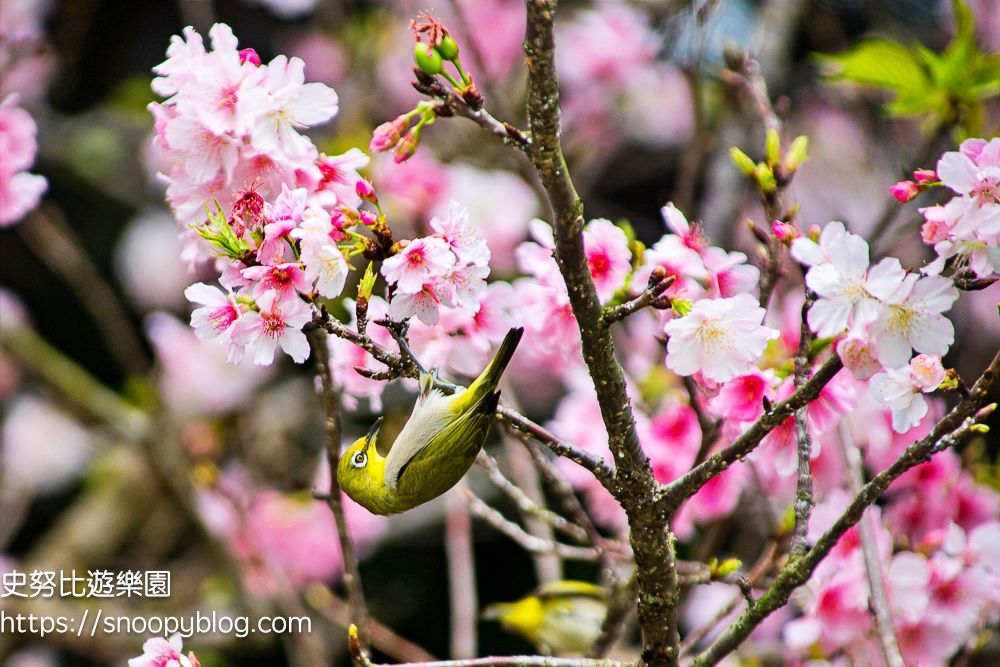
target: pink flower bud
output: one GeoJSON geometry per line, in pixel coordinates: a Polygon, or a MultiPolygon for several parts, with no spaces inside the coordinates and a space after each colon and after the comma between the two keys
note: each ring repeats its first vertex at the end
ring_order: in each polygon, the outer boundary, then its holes
{"type": "Polygon", "coordinates": [[[817,243],[819,242],[822,230],[818,225],[812,225],[808,230],[807,235],[809,239],[817,243]]]}
{"type": "Polygon", "coordinates": [[[419,125],[412,128],[405,133],[397,145],[395,151],[394,162],[398,164],[407,160],[415,154],[418,147],[422,132],[419,125]]]}
{"type": "Polygon", "coordinates": [[[927,183],[936,182],[940,180],[937,174],[934,170],[923,169],[919,169],[913,172],[915,180],[919,183],[927,183]]]}
{"type": "Polygon", "coordinates": [[[373,212],[366,210],[362,210],[359,214],[360,222],[366,226],[370,227],[374,226],[377,221],[377,216],[373,212]]]}
{"type": "Polygon", "coordinates": [[[384,152],[394,147],[399,141],[402,133],[406,130],[409,120],[406,115],[401,115],[391,121],[381,124],[373,131],[372,138],[370,142],[370,149],[374,152],[384,152]]]}
{"type": "Polygon", "coordinates": [[[772,234],[784,244],[787,246],[791,246],[792,242],[798,237],[798,233],[792,225],[776,220],[775,220],[772,226],[772,234]]]}
{"type": "Polygon", "coordinates": [[[369,202],[374,203],[377,201],[377,196],[371,183],[365,179],[361,179],[356,182],[356,194],[362,199],[369,202]]]}
{"type": "Polygon", "coordinates": [[[890,192],[898,202],[903,203],[909,202],[916,198],[920,191],[920,187],[916,183],[909,181],[902,181],[895,184],[889,188],[890,192]]]}
{"type": "Polygon", "coordinates": [[[241,63],[249,63],[257,67],[261,66],[262,62],[261,59],[255,50],[251,48],[239,50],[238,55],[241,63]]]}

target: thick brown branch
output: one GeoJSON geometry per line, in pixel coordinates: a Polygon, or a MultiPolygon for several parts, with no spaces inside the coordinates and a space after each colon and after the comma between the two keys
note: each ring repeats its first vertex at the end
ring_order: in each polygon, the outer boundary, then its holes
{"type": "Polygon", "coordinates": [[[672,538],[666,523],[667,515],[657,510],[655,496],[656,483],[647,457],[640,446],[622,369],[617,361],[609,328],[603,325],[603,312],[591,277],[583,245],[583,204],[575,189],[563,155],[560,140],[559,82],[555,64],[554,20],[556,0],[527,0],[525,51],[528,74],[527,114],[532,140],[528,153],[544,188],[552,210],[556,244],[555,257],[567,287],[569,300],[581,333],[582,352],[593,382],[617,470],[614,493],[627,514],[640,584],[638,615],[643,634],[642,665],[668,665],[676,662],[679,642],[676,620],[679,593],[672,538]]]}

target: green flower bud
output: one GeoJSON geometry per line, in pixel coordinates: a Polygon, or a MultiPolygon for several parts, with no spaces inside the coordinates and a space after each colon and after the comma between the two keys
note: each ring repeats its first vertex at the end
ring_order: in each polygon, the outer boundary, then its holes
{"type": "Polygon", "coordinates": [[[427,74],[432,75],[439,74],[442,70],[443,66],[443,62],[441,54],[429,44],[417,42],[414,49],[414,59],[419,68],[427,74]]]}
{"type": "Polygon", "coordinates": [[[436,47],[442,58],[449,61],[453,61],[459,54],[459,47],[456,41],[449,35],[445,35],[442,40],[440,45],[436,47]]]}
{"type": "Polygon", "coordinates": [[[756,178],[757,170],[757,166],[749,156],[736,147],[730,149],[730,157],[739,169],[752,178],[756,178]]]}
{"type": "Polygon", "coordinates": [[[358,288],[358,294],[359,300],[363,298],[367,301],[371,297],[376,279],[376,276],[373,270],[373,265],[370,261],[365,272],[364,276],[359,283],[358,288]]]}
{"type": "Polygon", "coordinates": [[[769,129],[766,134],[765,145],[765,154],[768,165],[774,165],[780,163],[780,138],[778,132],[774,129],[769,129]]]}
{"type": "Polygon", "coordinates": [[[766,164],[762,162],[757,165],[757,181],[761,191],[766,194],[770,194],[776,191],[777,185],[772,169],[766,164]]]}
{"type": "Polygon", "coordinates": [[[790,173],[794,173],[802,164],[807,156],[808,141],[808,136],[802,135],[793,140],[786,155],[784,163],[785,169],[790,173]]]}
{"type": "Polygon", "coordinates": [[[671,299],[671,305],[672,309],[678,316],[682,317],[688,315],[693,308],[693,301],[689,299],[680,298],[678,299],[671,299]]]}

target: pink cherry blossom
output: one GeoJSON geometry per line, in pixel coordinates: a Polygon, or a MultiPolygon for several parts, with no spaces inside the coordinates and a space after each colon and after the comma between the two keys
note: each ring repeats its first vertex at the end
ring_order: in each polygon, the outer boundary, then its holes
{"type": "Polygon", "coordinates": [[[439,309],[441,305],[452,307],[448,285],[443,279],[434,277],[431,282],[425,283],[417,290],[413,292],[402,292],[395,294],[389,305],[389,317],[396,321],[401,321],[409,317],[416,316],[425,324],[430,325],[435,324],[440,317],[439,309]]]}
{"type": "Polygon", "coordinates": [[[169,640],[163,637],[154,637],[147,640],[143,645],[143,655],[128,660],[129,667],[194,667],[191,658],[182,653],[182,640],[179,634],[174,634],[169,640]]]}
{"type": "Polygon", "coordinates": [[[397,285],[398,289],[407,294],[414,294],[424,290],[424,286],[441,277],[455,264],[455,257],[446,243],[439,238],[431,237],[422,237],[412,241],[403,249],[383,262],[381,270],[388,283],[397,285]]]}
{"type": "Polygon", "coordinates": [[[191,317],[191,324],[197,336],[204,340],[219,338],[220,342],[229,346],[229,362],[235,364],[241,362],[244,352],[244,345],[236,341],[234,337],[236,330],[235,326],[244,313],[231,292],[227,293],[203,283],[197,283],[188,287],[184,293],[188,300],[203,307],[193,310],[191,317]]]}
{"type": "Polygon", "coordinates": [[[44,177],[31,174],[25,171],[33,165],[37,151],[37,143],[35,139],[37,127],[34,121],[26,111],[17,106],[18,98],[17,94],[10,94],[0,104],[0,228],[8,226],[16,222],[37,206],[48,185],[44,177]]]}
{"type": "Polygon", "coordinates": [[[316,290],[321,296],[332,299],[338,297],[343,291],[349,271],[349,267],[342,251],[334,242],[322,244],[317,243],[305,244],[301,257],[304,267],[304,277],[311,285],[315,280],[316,290]]]}
{"type": "Polygon", "coordinates": [[[301,328],[312,319],[312,311],[304,302],[297,298],[281,300],[277,291],[271,290],[261,295],[255,302],[260,311],[250,310],[241,317],[233,336],[234,342],[244,345],[252,355],[253,364],[262,365],[269,365],[273,362],[275,350],[279,346],[298,363],[302,363],[309,355],[309,344],[301,328]]]}
{"type": "Polygon", "coordinates": [[[312,292],[312,282],[308,277],[301,264],[297,262],[292,262],[266,266],[254,266],[241,270],[243,277],[254,282],[252,289],[253,298],[258,298],[268,291],[273,291],[281,298],[287,300],[297,300],[297,292],[305,294],[312,292]]]}
{"type": "Polygon", "coordinates": [[[954,340],[954,325],[940,313],[949,309],[958,297],[958,291],[949,279],[939,276],[918,277],[910,273],[901,286],[890,294],[880,296],[883,303],[878,319],[871,325],[870,331],[875,341],[876,358],[887,368],[898,368],[908,363],[911,353],[911,348],[920,353],[944,355],[954,340]]]}
{"type": "Polygon", "coordinates": [[[452,199],[447,215],[443,218],[435,216],[429,221],[429,227],[441,237],[448,245],[454,254],[457,263],[467,263],[479,266],[488,266],[491,256],[486,240],[480,238],[476,231],[470,223],[468,210],[452,199]]]}
{"type": "Polygon", "coordinates": [[[356,184],[362,179],[358,171],[369,164],[370,158],[358,148],[351,148],[342,155],[332,156],[320,154],[315,163],[320,177],[313,187],[314,192],[312,196],[317,204],[329,207],[339,203],[356,209],[361,203],[361,198],[357,195],[356,184]]]}
{"type": "Polygon", "coordinates": [[[250,365],[235,365],[227,362],[227,353],[222,347],[207,340],[172,316],[162,312],[154,312],[145,319],[144,328],[153,346],[160,369],[158,385],[167,404],[175,414],[190,417],[222,415],[247,404],[254,392],[271,374],[271,369],[250,365]]]}
{"type": "Polygon", "coordinates": [[[741,294],[731,298],[705,299],[696,302],[688,315],[668,322],[664,329],[669,336],[666,366],[680,375],[691,375],[699,371],[707,378],[719,382],[725,382],[745,371],[749,363],[759,358],[768,342],[779,335],[776,330],[761,325],[765,312],[753,297],[747,294],[741,294]]]}
{"type": "Polygon", "coordinates": [[[597,219],[591,221],[583,231],[584,245],[591,276],[595,284],[599,300],[603,303],[609,301],[614,295],[616,291],[622,288],[631,267],[630,262],[631,256],[626,235],[621,229],[606,219],[597,219]]]}
{"type": "Polygon", "coordinates": [[[920,355],[911,360],[909,366],[877,373],[871,377],[871,393],[881,402],[889,405],[893,416],[893,428],[899,433],[904,433],[918,424],[928,411],[928,405],[921,393],[935,390],[945,378],[945,372],[941,365],[940,358],[927,355],[920,355]]]}
{"type": "Polygon", "coordinates": [[[747,263],[747,256],[741,252],[728,252],[715,246],[707,246],[701,250],[701,258],[706,269],[709,273],[708,282],[710,286],[709,295],[713,297],[731,297],[741,293],[750,293],[756,286],[759,279],[759,269],[747,263]]]}
{"type": "Polygon", "coordinates": [[[710,401],[709,405],[713,412],[724,417],[727,421],[746,422],[756,421],[764,412],[763,400],[765,397],[773,401],[775,397],[774,389],[775,377],[774,371],[770,369],[762,371],[756,368],[750,368],[748,373],[733,378],[724,384],[717,396],[710,401]]]}

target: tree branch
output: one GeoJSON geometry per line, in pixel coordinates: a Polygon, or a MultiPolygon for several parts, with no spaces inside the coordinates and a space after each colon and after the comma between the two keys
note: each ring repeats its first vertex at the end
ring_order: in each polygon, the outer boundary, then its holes
{"type": "Polygon", "coordinates": [[[716,664],[732,651],[771,613],[786,604],[792,592],[807,581],[815,568],[837,543],[841,536],[861,519],[867,507],[874,503],[897,478],[935,453],[955,445],[970,432],[977,423],[987,418],[997,405],[991,404],[977,411],[985,399],[987,391],[1000,367],[999,353],[973,387],[970,394],[937,423],[928,435],[908,447],[894,463],[871,480],[855,497],[844,513],[803,557],[791,557],[767,592],[704,652],[694,659],[691,667],[709,667],[716,664]]]}
{"type": "Polygon", "coordinates": [[[537,504],[519,487],[514,484],[503,475],[495,459],[481,450],[475,462],[486,471],[493,484],[512,500],[521,512],[539,519],[578,542],[585,543],[588,539],[588,534],[582,527],[572,523],[563,517],[537,504]]]}
{"type": "Polygon", "coordinates": [[[556,554],[566,559],[592,561],[599,560],[602,550],[598,547],[577,547],[543,539],[530,534],[525,531],[518,525],[508,520],[498,511],[488,505],[468,489],[463,489],[463,493],[471,512],[516,542],[529,553],[549,553],[556,554]]]}
{"type": "Polygon", "coordinates": [[[723,450],[713,455],[681,477],[662,488],[661,501],[667,511],[674,511],[686,499],[692,496],[708,481],[725,470],[733,463],[743,457],[757,447],[763,438],[797,410],[818,397],[823,388],[844,365],[835,353],[793,394],[766,413],[743,434],[723,450]]]}
{"type": "Polygon", "coordinates": [[[657,511],[654,499],[657,486],[647,457],[639,444],[632,410],[626,391],[623,371],[616,359],[609,328],[601,325],[603,312],[592,281],[583,244],[583,204],[574,187],[561,149],[560,130],[559,82],[555,62],[554,20],[556,0],[526,0],[527,16],[525,50],[528,73],[527,114],[532,140],[528,153],[540,179],[552,209],[556,245],[555,256],[566,285],[570,304],[580,329],[583,356],[593,380],[616,468],[614,495],[626,511],[638,571],[640,588],[638,612],[643,634],[642,665],[666,665],[676,662],[679,642],[676,617],[679,594],[672,539],[664,513],[657,511]]]}
{"type": "MultiPolygon", "coordinates": [[[[889,667],[907,667],[900,653],[898,640],[893,626],[888,599],[884,585],[881,562],[878,553],[874,525],[874,516],[867,511],[858,524],[858,531],[871,595],[871,599],[877,632],[886,662],[889,667]]],[[[845,421],[841,420],[838,426],[840,446],[851,493],[856,496],[860,492],[863,481],[861,455],[855,444],[845,421]]]]}
{"type": "MultiPolygon", "coordinates": [[[[796,496],[794,509],[795,521],[791,539],[791,553],[795,556],[802,556],[808,548],[806,539],[811,512],[814,505],[813,488],[813,479],[811,469],[812,442],[808,425],[808,404],[795,410],[795,429],[797,448],[797,465],[796,496]]],[[[806,289],[806,295],[801,312],[800,339],[794,362],[794,386],[798,389],[806,383],[809,366],[809,350],[814,337],[808,323],[808,314],[815,296],[810,290],[806,289]]]]}
{"type": "Polygon", "coordinates": [[[362,647],[367,651],[369,646],[368,631],[369,616],[362,588],[357,558],[348,531],[337,474],[340,459],[341,439],[341,421],[339,395],[333,382],[330,361],[330,354],[325,332],[319,329],[312,329],[307,335],[322,387],[321,401],[325,410],[326,450],[330,471],[330,490],[326,500],[335,518],[344,564],[344,583],[347,590],[352,612],[352,624],[357,627],[362,647]]]}

